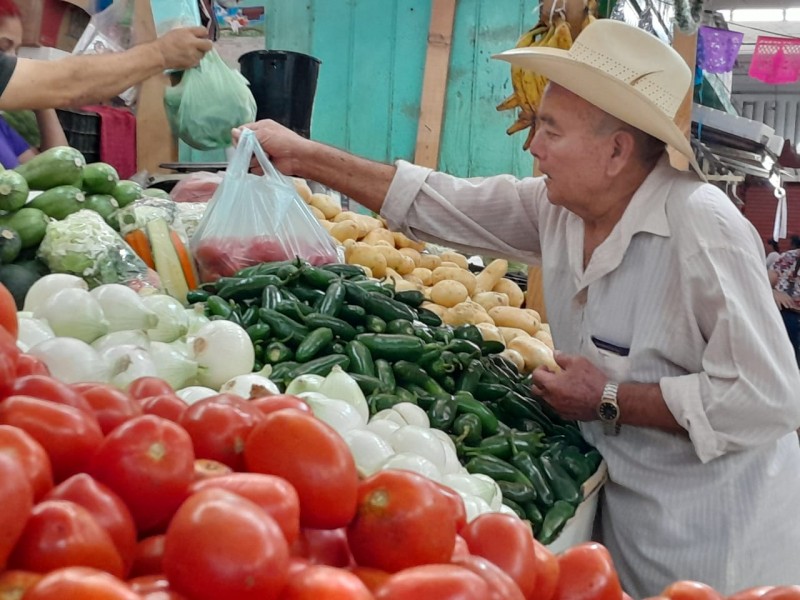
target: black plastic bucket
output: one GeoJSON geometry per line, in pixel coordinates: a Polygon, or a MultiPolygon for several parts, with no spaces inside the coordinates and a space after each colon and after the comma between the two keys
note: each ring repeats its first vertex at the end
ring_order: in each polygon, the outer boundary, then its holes
{"type": "Polygon", "coordinates": [[[258,50],[243,54],[239,59],[241,73],[250,83],[251,89],[257,104],[257,119],[273,119],[306,138],[310,138],[310,125],[319,69],[321,61],[314,57],[297,52],[277,50],[258,50]]]}

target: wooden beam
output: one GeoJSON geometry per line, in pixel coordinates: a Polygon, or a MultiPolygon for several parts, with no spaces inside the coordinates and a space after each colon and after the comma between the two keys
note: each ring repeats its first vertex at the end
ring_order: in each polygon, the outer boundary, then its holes
{"type": "MultiPolygon", "coordinates": [[[[688,65],[694,78],[696,62],[697,42],[697,33],[688,35],[681,32],[678,27],[674,25],[672,47],[678,52],[688,65]]],[[[691,132],[691,121],[694,86],[691,85],[675,117],[675,122],[689,140],[691,132]]],[[[670,163],[675,169],[689,170],[689,162],[687,158],[675,151],[670,151],[670,163]]]]}
{"type": "Polygon", "coordinates": [[[433,0],[424,73],[417,138],[414,160],[416,164],[436,169],[438,165],[442,125],[445,102],[456,5],[456,0],[433,0]]]}

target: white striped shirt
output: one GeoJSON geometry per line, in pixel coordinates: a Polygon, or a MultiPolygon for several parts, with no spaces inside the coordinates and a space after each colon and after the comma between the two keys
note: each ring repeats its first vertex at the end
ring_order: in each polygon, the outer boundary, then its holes
{"type": "Polygon", "coordinates": [[[583,268],[583,222],[573,213],[548,203],[543,179],[502,176],[465,181],[400,161],[382,212],[393,230],[469,252],[542,264],[546,308],[556,347],[567,353],[585,355],[615,381],[658,383],[670,411],[688,432],[689,438],[650,428],[623,426],[620,436],[605,436],[598,421],[581,424],[585,437],[600,450],[608,464],[609,476],[602,505],[602,541],[611,551],[626,591],[635,597],[655,596],[669,583],[683,578],[706,582],[725,594],[753,585],[800,584],[800,446],[794,430],[800,426],[800,373],[767,280],[762,243],[756,231],[720,190],[672,169],[664,158],[643,183],[608,238],[594,252],[587,267],[583,268]],[[592,336],[631,350],[627,357],[597,349],[592,336]]]}

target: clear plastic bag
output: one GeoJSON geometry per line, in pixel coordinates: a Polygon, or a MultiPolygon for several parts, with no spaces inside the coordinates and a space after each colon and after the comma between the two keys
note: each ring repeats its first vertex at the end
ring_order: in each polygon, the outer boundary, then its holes
{"type": "Polygon", "coordinates": [[[197,67],[185,71],[178,85],[167,89],[164,96],[165,109],[174,133],[189,146],[199,150],[209,150],[231,146],[231,129],[255,120],[257,105],[246,78],[226,64],[216,51],[208,52],[197,67]]]}
{"type": "Polygon", "coordinates": [[[191,248],[197,264],[201,281],[208,282],[223,276],[230,276],[242,268],[256,264],[300,257],[316,265],[340,261],[336,243],[319,223],[297,193],[292,182],[277,171],[267,158],[252,131],[244,130],[222,183],[210,202],[202,220],[191,240],[191,248]],[[254,155],[264,172],[262,177],[249,173],[250,160],[254,155]]]}
{"type": "Polygon", "coordinates": [[[223,178],[222,173],[217,173],[205,171],[201,171],[192,173],[183,178],[175,185],[170,194],[173,200],[178,203],[191,202],[207,202],[215,193],[223,178]]]}
{"type": "Polygon", "coordinates": [[[183,27],[189,27],[201,25],[200,11],[197,0],[150,0],[151,7],[157,35],[160,36],[172,29],[183,27]]]}

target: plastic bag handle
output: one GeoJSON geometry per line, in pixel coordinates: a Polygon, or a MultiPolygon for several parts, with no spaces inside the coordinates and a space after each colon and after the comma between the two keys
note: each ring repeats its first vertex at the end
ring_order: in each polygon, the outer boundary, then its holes
{"type": "Polygon", "coordinates": [[[272,178],[284,185],[293,187],[289,180],[275,168],[261,147],[253,130],[245,128],[240,136],[238,145],[230,162],[228,167],[227,172],[234,176],[241,177],[249,173],[251,158],[255,156],[264,173],[264,178],[272,178]]]}

